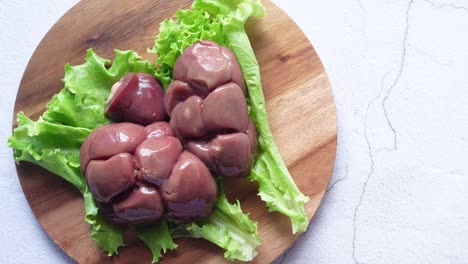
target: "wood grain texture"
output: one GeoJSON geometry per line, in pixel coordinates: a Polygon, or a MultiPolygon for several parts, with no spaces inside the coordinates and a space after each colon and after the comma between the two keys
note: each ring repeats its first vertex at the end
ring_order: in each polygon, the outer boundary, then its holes
{"type": "MultiPolygon", "coordinates": [[[[336,115],[332,91],[325,71],[316,52],[302,32],[290,18],[270,1],[264,1],[268,15],[263,19],[251,19],[247,25],[247,30],[260,65],[270,124],[277,145],[294,179],[301,191],[312,199],[305,207],[309,218],[313,216],[325,192],[334,163],[336,147],[336,115]]],[[[151,47],[161,21],[170,16],[179,8],[189,8],[190,0],[162,1],[147,0],[139,1],[83,0],[62,17],[51,29],[36,49],[26,69],[20,85],[15,107],[15,115],[20,110],[35,120],[44,110],[45,105],[62,87],[63,67],[67,62],[73,65],[83,63],[87,49],[92,47],[101,57],[112,58],[114,49],[134,49],[149,60],[155,57],[146,53],[146,48],[151,47]]],[[[16,168],[24,192],[31,207],[42,226],[52,239],[78,263],[149,263],[151,258],[149,250],[129,231],[125,236],[127,247],[121,249],[118,256],[108,257],[97,248],[89,238],[89,228],[84,219],[84,208],[82,198],[77,190],[58,177],[32,164],[22,163],[16,168]]],[[[292,235],[289,219],[277,213],[269,213],[264,204],[256,194],[256,185],[245,180],[228,180],[225,188],[230,200],[240,199],[244,212],[251,212],[251,218],[259,222],[259,233],[264,242],[258,249],[259,255],[253,263],[269,263],[282,254],[298,236],[292,235]]],[[[165,255],[160,263],[189,263],[200,259],[205,263],[226,263],[221,249],[201,239],[177,239],[178,249],[165,255]]]]}

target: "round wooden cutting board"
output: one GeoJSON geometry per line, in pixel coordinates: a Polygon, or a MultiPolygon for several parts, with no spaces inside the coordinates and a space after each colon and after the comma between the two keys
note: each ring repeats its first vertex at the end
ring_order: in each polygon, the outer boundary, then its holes
{"type": "MultiPolygon", "coordinates": [[[[311,198],[306,208],[309,219],[313,216],[325,192],[332,171],[336,148],[336,116],[333,95],[326,73],[317,54],[303,33],[289,17],[270,1],[263,1],[268,15],[262,19],[252,19],[248,22],[247,29],[260,66],[270,125],[277,145],[295,181],[303,193],[311,198]]],[[[44,110],[45,105],[63,86],[61,80],[64,75],[63,67],[67,62],[73,65],[83,63],[87,48],[93,48],[103,58],[112,58],[114,49],[134,49],[147,59],[155,59],[145,50],[152,45],[161,21],[173,15],[177,9],[190,7],[192,0],[145,0],[139,1],[83,0],[62,17],[52,28],[38,46],[25,71],[16,100],[15,113],[22,111],[35,121],[44,110]]],[[[31,207],[42,226],[52,239],[68,254],[79,263],[150,263],[152,253],[130,232],[126,232],[126,247],[119,250],[119,255],[110,258],[100,251],[89,238],[89,228],[84,219],[84,207],[81,195],[69,184],[58,177],[34,165],[24,162],[16,168],[23,189],[31,207]]],[[[279,257],[298,236],[292,235],[290,222],[288,218],[278,213],[268,213],[264,203],[258,198],[255,184],[240,179],[227,182],[226,191],[230,200],[239,199],[244,212],[249,212],[252,219],[259,222],[259,230],[263,243],[258,249],[259,254],[253,263],[268,263],[279,257]]],[[[202,239],[177,239],[178,248],[162,257],[161,263],[226,263],[221,249],[202,239]]]]}

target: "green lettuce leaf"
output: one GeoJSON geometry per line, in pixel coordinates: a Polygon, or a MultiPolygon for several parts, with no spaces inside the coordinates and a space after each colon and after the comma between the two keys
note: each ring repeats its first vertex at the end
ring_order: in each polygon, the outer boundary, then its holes
{"type": "Polygon", "coordinates": [[[293,233],[306,231],[308,224],[308,220],[305,210],[305,203],[309,201],[308,197],[302,194],[293,180],[279,152],[275,143],[269,126],[262,86],[259,66],[247,35],[244,29],[245,22],[251,15],[262,15],[263,10],[261,6],[252,4],[241,3],[231,18],[232,20],[228,23],[224,24],[224,34],[229,47],[233,50],[237,57],[241,66],[248,87],[249,95],[249,105],[250,115],[255,123],[259,133],[259,141],[261,150],[249,178],[259,183],[259,194],[271,211],[277,211],[288,216],[291,220],[293,233]]]}
{"type": "Polygon", "coordinates": [[[14,157],[16,162],[23,161],[34,163],[58,175],[75,186],[79,190],[83,193],[86,187],[85,181],[81,174],[80,168],[79,149],[82,143],[91,131],[85,128],[72,127],[45,121],[42,117],[35,122],[25,116],[23,112],[19,112],[17,116],[18,127],[14,129],[13,135],[8,138],[7,146],[14,148],[14,157]]]}
{"type": "Polygon", "coordinates": [[[160,24],[159,34],[156,38],[154,47],[148,51],[159,54],[156,61],[158,68],[155,74],[160,80],[164,87],[166,88],[172,80],[173,67],[177,58],[179,57],[185,48],[198,41],[209,39],[224,44],[223,36],[221,32],[221,21],[222,17],[212,17],[205,10],[181,9],[176,12],[175,17],[179,20],[167,19],[160,24]]]}
{"type": "Polygon", "coordinates": [[[105,103],[109,95],[111,86],[129,72],[142,72],[154,74],[154,65],[147,61],[142,61],[139,55],[135,52],[130,50],[126,51],[115,50],[115,58],[111,66],[111,61],[100,57],[91,49],[89,49],[86,56],[86,63],[75,66],[65,65],[65,75],[64,80],[65,88],[58,93],[53,98],[47,105],[44,113],[43,118],[48,121],[75,127],[82,127],[93,129],[111,122],[104,114],[105,103]]]}
{"type": "Polygon", "coordinates": [[[249,215],[242,212],[239,200],[235,205],[230,204],[225,195],[221,194],[217,201],[215,210],[209,218],[204,221],[188,224],[187,229],[193,237],[206,239],[226,250],[224,256],[227,260],[234,260],[251,261],[257,254],[256,247],[260,245],[261,241],[258,235],[258,223],[249,219],[249,215]]]}
{"type": "Polygon", "coordinates": [[[86,222],[90,225],[91,231],[91,239],[95,242],[97,246],[101,248],[111,256],[118,253],[118,248],[124,245],[123,240],[123,234],[121,228],[119,226],[109,222],[99,209],[96,204],[93,196],[86,186],[85,192],[83,193],[85,206],[85,218],[86,222]]]}
{"type": "Polygon", "coordinates": [[[134,228],[138,236],[150,249],[152,253],[153,257],[152,263],[157,263],[164,253],[168,250],[172,250],[178,247],[174,242],[172,236],[167,223],[165,220],[160,220],[154,224],[147,226],[135,226],[134,228]]]}
{"type": "Polygon", "coordinates": [[[107,221],[96,205],[94,200],[86,185],[85,179],[80,170],[79,152],[81,145],[92,130],[111,121],[104,115],[104,107],[112,85],[128,72],[142,72],[154,74],[154,65],[147,61],[143,61],[136,52],[115,50],[114,62],[101,58],[93,50],[89,49],[84,64],[75,66],[65,65],[64,87],[47,105],[45,111],[37,121],[33,121],[20,112],[17,117],[18,121],[18,127],[14,129],[13,135],[9,137],[7,144],[14,149],[15,162],[26,161],[34,163],[58,175],[74,185],[84,196],[86,220],[90,225],[91,231],[91,237],[95,243],[110,255],[117,254],[117,249],[124,244],[121,228],[107,221]]]}
{"type": "Polygon", "coordinates": [[[159,78],[164,79],[164,87],[168,85],[172,79],[172,69],[177,58],[185,48],[199,40],[210,39],[233,50],[239,60],[247,85],[249,94],[248,101],[249,113],[259,132],[260,151],[249,178],[259,184],[259,195],[266,203],[270,211],[277,211],[287,216],[291,219],[293,233],[305,231],[308,225],[308,220],[304,207],[309,198],[301,193],[294,182],[278,150],[269,127],[261,81],[259,66],[244,27],[246,20],[253,16],[263,16],[265,12],[261,2],[257,0],[195,0],[190,10],[179,10],[175,15],[175,19],[167,19],[161,24],[160,33],[157,37],[152,51],[158,54],[157,64],[160,68],[155,73],[159,78]]]}

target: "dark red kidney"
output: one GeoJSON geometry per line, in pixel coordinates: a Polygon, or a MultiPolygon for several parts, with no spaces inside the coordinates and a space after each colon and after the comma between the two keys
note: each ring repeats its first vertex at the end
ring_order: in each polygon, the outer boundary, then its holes
{"type": "Polygon", "coordinates": [[[135,159],[136,167],[139,171],[137,178],[141,181],[143,181],[153,185],[158,186],[168,179],[174,165],[182,152],[182,146],[180,142],[177,138],[170,136],[159,138],[151,138],[144,140],[137,148],[135,154],[135,159]]]}
{"type": "Polygon", "coordinates": [[[228,177],[244,177],[249,175],[254,159],[256,150],[256,139],[252,143],[248,134],[244,133],[230,133],[232,134],[218,135],[209,142],[198,141],[200,142],[192,141],[187,143],[187,150],[200,158],[210,170],[212,170],[215,175],[220,175],[228,177]]]}
{"type": "Polygon", "coordinates": [[[249,123],[248,126],[246,133],[249,139],[249,140],[250,143],[252,156],[254,159],[257,154],[258,150],[258,143],[257,139],[258,137],[258,133],[257,129],[255,125],[251,119],[249,119],[249,123]]]}
{"type": "Polygon", "coordinates": [[[134,185],[135,181],[134,165],[133,156],[127,153],[120,153],[106,160],[91,160],[87,167],[85,177],[89,188],[96,200],[107,204],[113,198],[123,192],[130,187],[134,185]]]}
{"type": "Polygon", "coordinates": [[[191,96],[186,100],[175,107],[172,113],[172,117],[170,123],[172,129],[175,135],[186,138],[199,137],[205,135],[205,128],[202,117],[202,104],[203,100],[198,96],[191,96]]]}
{"type": "Polygon", "coordinates": [[[195,94],[191,87],[186,83],[178,80],[176,80],[169,84],[169,85],[167,89],[163,100],[164,102],[164,107],[167,114],[167,115],[171,116],[172,112],[176,105],[184,101],[191,96],[195,94]]]}
{"type": "Polygon", "coordinates": [[[240,87],[236,84],[231,82],[217,88],[207,96],[203,102],[202,117],[205,128],[209,131],[217,132],[218,131],[225,131],[246,132],[248,125],[248,119],[247,105],[244,96],[241,91],[240,87]]]}
{"type": "Polygon", "coordinates": [[[113,203],[104,203],[97,201],[96,200],[96,205],[97,205],[100,211],[109,221],[116,224],[123,225],[129,224],[127,221],[121,218],[116,215],[113,207],[113,203]]]}
{"type": "Polygon", "coordinates": [[[231,80],[231,67],[228,59],[223,55],[221,47],[217,44],[211,41],[200,41],[185,49],[181,56],[176,61],[174,68],[174,79],[188,83],[200,96],[204,97],[213,89],[231,80]]]}
{"type": "Polygon", "coordinates": [[[106,105],[105,114],[115,121],[125,121],[145,125],[164,120],[165,116],[163,101],[164,93],[161,83],[153,76],[145,73],[127,73],[124,77],[111,88],[111,92],[106,105]]]}
{"type": "Polygon", "coordinates": [[[249,138],[245,133],[231,133],[233,134],[219,135],[215,138],[214,138],[210,144],[209,153],[210,158],[214,164],[217,174],[229,177],[244,177],[249,175],[252,166],[253,160],[249,138]]]}
{"type": "Polygon", "coordinates": [[[223,47],[212,41],[208,40],[203,40],[192,45],[184,50],[175,62],[173,75],[174,79],[187,83],[194,91],[199,96],[204,97],[217,87],[231,81],[236,83],[246,96],[246,89],[244,80],[240,66],[234,53],[227,48],[223,47]]]}
{"type": "Polygon", "coordinates": [[[191,153],[197,156],[210,170],[215,171],[215,167],[213,163],[209,154],[210,150],[210,142],[202,141],[189,141],[186,145],[186,149],[191,153]]]}
{"type": "Polygon", "coordinates": [[[196,218],[205,217],[210,215],[214,207],[217,197],[217,186],[215,181],[208,169],[199,158],[189,152],[184,151],[180,156],[172,171],[170,178],[161,185],[161,196],[167,207],[167,213],[169,217],[176,218],[184,222],[190,221],[196,218]]]}
{"type": "Polygon", "coordinates": [[[164,207],[159,192],[153,187],[141,184],[137,184],[134,189],[127,196],[113,204],[113,210],[117,217],[129,223],[138,224],[151,222],[160,219],[164,213],[164,207]]]}
{"type": "Polygon", "coordinates": [[[166,113],[172,118],[170,123],[175,135],[183,142],[187,150],[195,155],[216,175],[232,177],[241,177],[249,175],[257,149],[257,131],[253,122],[249,119],[247,105],[245,97],[247,94],[246,87],[239,63],[234,53],[229,49],[209,40],[197,42],[185,49],[176,61],[173,74],[174,80],[169,86],[164,99],[166,113]]]}
{"type": "Polygon", "coordinates": [[[173,208],[178,208],[177,200],[181,200],[187,194],[186,186],[180,186],[174,183],[183,175],[189,174],[185,180],[199,190],[192,193],[194,199],[186,203],[196,206],[192,215],[186,210],[184,215],[170,214],[172,218],[180,216],[180,219],[196,219],[210,214],[217,194],[217,186],[209,170],[200,160],[190,153],[181,156],[183,149],[181,142],[174,136],[170,126],[167,122],[157,122],[145,127],[130,123],[116,123],[103,126],[92,131],[80,148],[80,164],[88,186],[95,199],[98,206],[109,220],[117,224],[147,224],[164,217],[166,204],[160,196],[161,185],[168,182],[173,178],[169,186],[173,192],[181,193],[175,200],[171,200],[173,208]],[[203,185],[208,188],[202,190],[197,184],[203,185]],[[201,181],[193,184],[192,180],[201,181]],[[187,164],[187,168],[179,163],[187,164]]]}
{"type": "Polygon", "coordinates": [[[86,159],[106,159],[120,153],[131,153],[133,154],[136,148],[146,137],[146,135],[144,127],[136,124],[128,123],[116,123],[114,124],[105,125],[92,131],[90,135],[82,146],[82,154],[81,158],[84,159],[84,164],[86,164],[86,159]],[[86,143],[89,139],[90,142],[86,143]],[[85,152],[87,147],[87,153],[85,152]]]}
{"type": "Polygon", "coordinates": [[[172,130],[170,126],[167,122],[156,122],[154,123],[149,125],[145,127],[145,131],[147,135],[147,138],[160,138],[168,136],[174,136],[172,130]]]}
{"type": "Polygon", "coordinates": [[[236,56],[231,50],[225,47],[221,46],[222,51],[223,55],[228,61],[230,67],[231,73],[231,81],[237,84],[241,89],[245,97],[247,95],[246,87],[245,83],[241,68],[236,56]]]}

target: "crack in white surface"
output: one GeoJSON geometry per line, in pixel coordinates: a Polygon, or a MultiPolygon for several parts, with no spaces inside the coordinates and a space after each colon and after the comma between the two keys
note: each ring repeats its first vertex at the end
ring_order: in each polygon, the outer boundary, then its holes
{"type": "Polygon", "coordinates": [[[407,47],[407,40],[409,29],[409,13],[412,6],[415,0],[411,0],[408,5],[406,12],[406,26],[403,40],[402,49],[402,55],[399,68],[395,79],[391,85],[382,101],[382,106],[388,127],[392,130],[394,141],[393,145],[393,149],[384,147],[380,148],[390,151],[394,151],[398,149],[397,140],[397,133],[389,117],[388,113],[388,109],[387,102],[395,86],[399,83],[401,76],[403,72],[406,59],[407,47]]]}
{"type": "MultiPolygon", "coordinates": [[[[396,77],[394,81],[390,86],[387,93],[382,101],[382,106],[387,124],[391,130],[393,134],[393,138],[394,140],[392,148],[385,147],[381,147],[378,152],[385,150],[390,151],[394,151],[398,149],[397,138],[397,132],[392,123],[389,117],[388,112],[388,107],[387,102],[394,88],[399,82],[404,69],[406,59],[406,55],[408,46],[411,46],[407,42],[408,33],[409,29],[409,13],[411,8],[414,3],[414,0],[411,0],[408,5],[406,12],[406,27],[403,41],[402,50],[402,55],[398,72],[396,77]]],[[[435,8],[441,9],[444,8],[450,8],[454,9],[463,10],[464,12],[468,12],[468,8],[467,7],[451,4],[437,4],[429,0],[422,0],[435,8]]]]}
{"type": "Polygon", "coordinates": [[[326,189],[326,192],[328,192],[332,190],[333,190],[334,187],[339,183],[344,181],[348,178],[349,168],[349,160],[346,165],[345,174],[343,178],[340,178],[337,180],[326,189]]]}
{"type": "Polygon", "coordinates": [[[459,5],[445,3],[441,4],[437,4],[429,0],[422,0],[425,2],[436,8],[440,9],[445,8],[449,8],[454,9],[461,10],[465,12],[468,12],[468,7],[463,6],[459,5]]]}
{"type": "MultiPolygon", "coordinates": [[[[388,73],[382,78],[381,89],[378,95],[370,101],[367,107],[364,123],[364,134],[369,153],[370,161],[370,170],[365,180],[359,200],[354,212],[353,221],[352,255],[355,264],[360,263],[356,256],[357,223],[358,213],[363,201],[367,188],[368,183],[371,177],[374,173],[375,161],[373,152],[373,148],[370,142],[368,132],[368,120],[369,110],[373,103],[377,101],[382,95],[384,88],[384,81],[389,73],[388,73]]],[[[409,17],[411,8],[414,4],[414,0],[410,0],[406,10],[406,22],[403,40],[402,43],[402,55],[396,77],[390,85],[388,90],[384,97],[380,103],[383,110],[387,125],[391,130],[393,134],[393,148],[383,147],[379,148],[377,151],[385,150],[390,151],[395,151],[398,149],[397,140],[397,132],[389,118],[387,102],[394,88],[399,82],[403,72],[405,64],[407,51],[407,43],[409,28],[409,17]]]]}
{"type": "Polygon", "coordinates": [[[375,164],[372,148],[367,131],[368,131],[367,120],[368,120],[369,110],[374,102],[376,102],[381,96],[384,89],[384,81],[388,74],[388,72],[382,80],[381,85],[381,89],[378,95],[369,102],[367,106],[366,113],[364,121],[364,134],[366,142],[368,149],[369,156],[371,164],[369,172],[364,183],[359,202],[355,208],[353,219],[353,235],[352,244],[353,250],[352,252],[354,263],[359,263],[356,257],[356,247],[357,223],[356,223],[358,211],[362,203],[368,182],[371,176],[374,172],[374,168],[375,164]]]}

